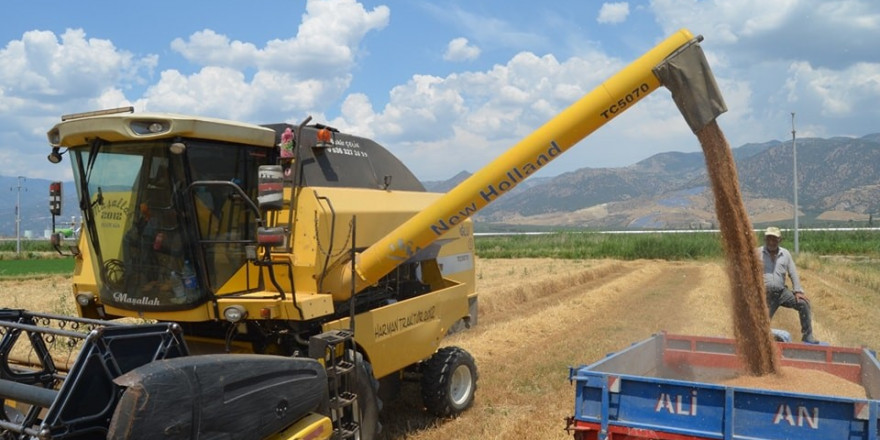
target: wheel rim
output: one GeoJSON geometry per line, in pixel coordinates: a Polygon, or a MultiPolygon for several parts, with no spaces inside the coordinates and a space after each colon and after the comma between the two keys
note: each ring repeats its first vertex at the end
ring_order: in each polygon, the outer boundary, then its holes
{"type": "Polygon", "coordinates": [[[453,404],[457,406],[461,406],[465,404],[471,395],[473,387],[472,375],[470,369],[465,365],[459,365],[455,370],[452,376],[450,384],[450,398],[453,404]]]}

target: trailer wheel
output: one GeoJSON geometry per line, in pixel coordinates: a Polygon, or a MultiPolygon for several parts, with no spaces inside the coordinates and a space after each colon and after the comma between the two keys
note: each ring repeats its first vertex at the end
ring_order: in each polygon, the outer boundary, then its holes
{"type": "Polygon", "coordinates": [[[363,359],[362,353],[356,353],[355,356],[357,380],[356,382],[357,404],[357,411],[359,411],[360,421],[360,429],[356,438],[359,440],[373,440],[378,438],[381,431],[381,425],[379,421],[379,413],[381,410],[381,402],[378,396],[378,382],[374,376],[371,364],[367,361],[363,359]]]}
{"type": "Polygon", "coordinates": [[[477,384],[478,374],[474,358],[466,351],[458,347],[443,347],[424,363],[421,385],[423,403],[429,412],[440,417],[456,417],[473,404],[477,384]]]}

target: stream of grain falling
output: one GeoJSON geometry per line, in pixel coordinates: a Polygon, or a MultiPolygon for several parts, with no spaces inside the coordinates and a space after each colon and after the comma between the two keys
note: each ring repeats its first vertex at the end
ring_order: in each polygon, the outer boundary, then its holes
{"type": "Polygon", "coordinates": [[[715,201],[715,209],[721,232],[732,298],[734,327],[737,348],[747,374],[759,376],[776,373],[778,369],[765,297],[761,263],[755,249],[756,238],[740,194],[737,174],[732,154],[727,141],[716,122],[712,121],[696,133],[704,153],[715,201]]]}

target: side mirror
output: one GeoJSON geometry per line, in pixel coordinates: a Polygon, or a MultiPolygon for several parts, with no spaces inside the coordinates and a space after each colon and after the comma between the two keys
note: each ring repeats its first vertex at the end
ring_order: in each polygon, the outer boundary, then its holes
{"type": "Polygon", "coordinates": [[[258,195],[257,199],[260,209],[267,210],[276,211],[283,208],[283,171],[281,165],[261,165],[258,171],[258,195]]]}
{"type": "Polygon", "coordinates": [[[52,246],[56,251],[59,255],[66,256],[73,256],[75,257],[80,255],[80,251],[76,244],[67,246],[67,250],[66,252],[62,250],[62,243],[64,239],[63,234],[58,232],[50,234],[50,242],[52,246]]]}

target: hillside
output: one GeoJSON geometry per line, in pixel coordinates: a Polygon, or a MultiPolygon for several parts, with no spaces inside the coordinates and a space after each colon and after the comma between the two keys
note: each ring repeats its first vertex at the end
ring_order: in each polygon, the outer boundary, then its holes
{"type": "MultiPolygon", "coordinates": [[[[476,218],[487,223],[539,226],[561,226],[603,228],[711,228],[715,221],[714,204],[708,184],[702,152],[687,153],[669,152],[655,155],[628,167],[616,168],[585,168],[560,175],[546,182],[502,198],[482,211],[476,218]]],[[[798,159],[799,212],[809,222],[858,220],[864,222],[880,211],[880,136],[874,134],[860,138],[802,139],[797,141],[798,159]]],[[[790,220],[793,212],[793,170],[791,142],[774,141],[761,144],[747,144],[733,150],[744,200],[753,222],[757,224],[790,220]]]]}
{"type": "MultiPolygon", "coordinates": [[[[16,206],[20,200],[21,234],[23,238],[27,232],[38,238],[43,237],[45,230],[51,229],[52,221],[49,211],[49,188],[50,180],[25,178],[20,181],[17,177],[0,176],[0,204],[0,237],[15,237],[16,214],[16,206]]],[[[71,217],[80,218],[76,192],[73,182],[64,182],[62,188],[62,214],[56,221],[56,228],[71,228],[71,217]]]]}

